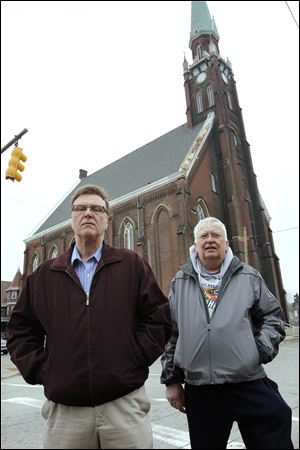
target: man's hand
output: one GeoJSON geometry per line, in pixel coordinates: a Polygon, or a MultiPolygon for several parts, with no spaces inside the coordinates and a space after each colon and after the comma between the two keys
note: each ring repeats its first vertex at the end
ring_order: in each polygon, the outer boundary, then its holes
{"type": "Polygon", "coordinates": [[[185,399],[184,390],[181,384],[177,383],[179,384],[172,384],[166,387],[166,397],[171,406],[177,409],[181,412],[186,413],[185,408],[185,399]]]}

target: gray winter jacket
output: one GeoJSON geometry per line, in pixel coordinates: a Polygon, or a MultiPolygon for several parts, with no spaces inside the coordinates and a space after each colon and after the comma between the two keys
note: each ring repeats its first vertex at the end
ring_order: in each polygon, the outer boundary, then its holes
{"type": "Polygon", "coordinates": [[[241,262],[237,257],[233,257],[230,266],[223,277],[219,292],[218,303],[210,319],[207,306],[202,296],[197,275],[190,260],[180,268],[172,281],[169,298],[173,322],[173,333],[165,348],[165,352],[162,358],[162,369],[161,382],[166,385],[185,382],[196,385],[235,383],[249,381],[261,378],[266,375],[262,365],[269,362],[278,354],[279,344],[285,337],[283,312],[278,302],[268,289],[260,273],[252,267],[241,262]]]}

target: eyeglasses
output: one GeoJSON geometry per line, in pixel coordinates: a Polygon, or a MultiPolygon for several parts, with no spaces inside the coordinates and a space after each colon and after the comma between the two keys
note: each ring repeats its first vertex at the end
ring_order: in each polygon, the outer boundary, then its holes
{"type": "Polygon", "coordinates": [[[108,213],[107,209],[103,206],[99,205],[82,205],[78,204],[80,205],[73,205],[72,207],[72,211],[76,213],[83,213],[87,211],[89,209],[92,213],[96,214],[105,213],[107,214],[108,213]]]}
{"type": "Polygon", "coordinates": [[[217,233],[211,232],[213,233],[206,233],[199,236],[197,237],[202,241],[204,241],[208,239],[209,237],[214,240],[219,241],[224,239],[224,236],[221,235],[217,233]]]}

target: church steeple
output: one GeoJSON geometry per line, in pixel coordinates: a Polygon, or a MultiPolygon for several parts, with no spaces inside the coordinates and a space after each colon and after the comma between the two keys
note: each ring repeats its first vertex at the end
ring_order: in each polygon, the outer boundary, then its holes
{"type": "MultiPolygon", "coordinates": [[[[187,107],[187,126],[191,128],[205,119],[208,113],[212,110],[218,113],[221,111],[220,107],[224,100],[220,93],[224,90],[224,82],[227,86],[231,73],[231,69],[228,63],[223,61],[219,53],[218,43],[219,41],[219,34],[214,20],[211,16],[206,1],[191,1],[191,20],[190,45],[193,60],[190,66],[185,59],[183,66],[184,70],[185,88],[187,107]]],[[[228,93],[229,100],[231,101],[230,93],[228,93]]]]}
{"type": "Polygon", "coordinates": [[[214,36],[217,42],[219,41],[219,36],[217,28],[214,20],[211,16],[206,1],[192,1],[191,23],[191,27],[190,40],[189,47],[192,48],[192,41],[196,38],[202,34],[210,34],[214,36]]]}
{"type": "Polygon", "coordinates": [[[219,55],[218,43],[219,39],[218,31],[214,20],[211,16],[206,1],[192,1],[191,16],[191,26],[189,46],[192,51],[193,61],[194,62],[206,56],[214,54],[219,55]]]}

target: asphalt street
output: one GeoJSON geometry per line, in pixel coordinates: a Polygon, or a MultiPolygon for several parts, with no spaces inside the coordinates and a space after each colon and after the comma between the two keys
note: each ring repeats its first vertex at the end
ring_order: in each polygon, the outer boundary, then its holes
{"type": "MultiPolygon", "coordinates": [[[[1,449],[35,449],[42,448],[43,419],[40,414],[41,406],[44,400],[43,390],[42,386],[33,386],[26,384],[10,360],[8,355],[1,355],[1,400],[2,405],[1,412],[1,449]]],[[[161,368],[159,359],[150,367],[150,374],[146,384],[146,389],[151,401],[151,417],[154,440],[154,449],[167,449],[190,448],[186,419],[186,416],[170,407],[165,398],[165,388],[159,381],[161,368]]],[[[292,437],[295,449],[299,448],[299,341],[297,337],[287,339],[281,344],[279,353],[275,360],[265,366],[268,376],[277,382],[282,395],[292,409],[293,422],[292,437]]],[[[227,448],[245,448],[236,424],[234,424],[228,443],[227,448]]]]}

